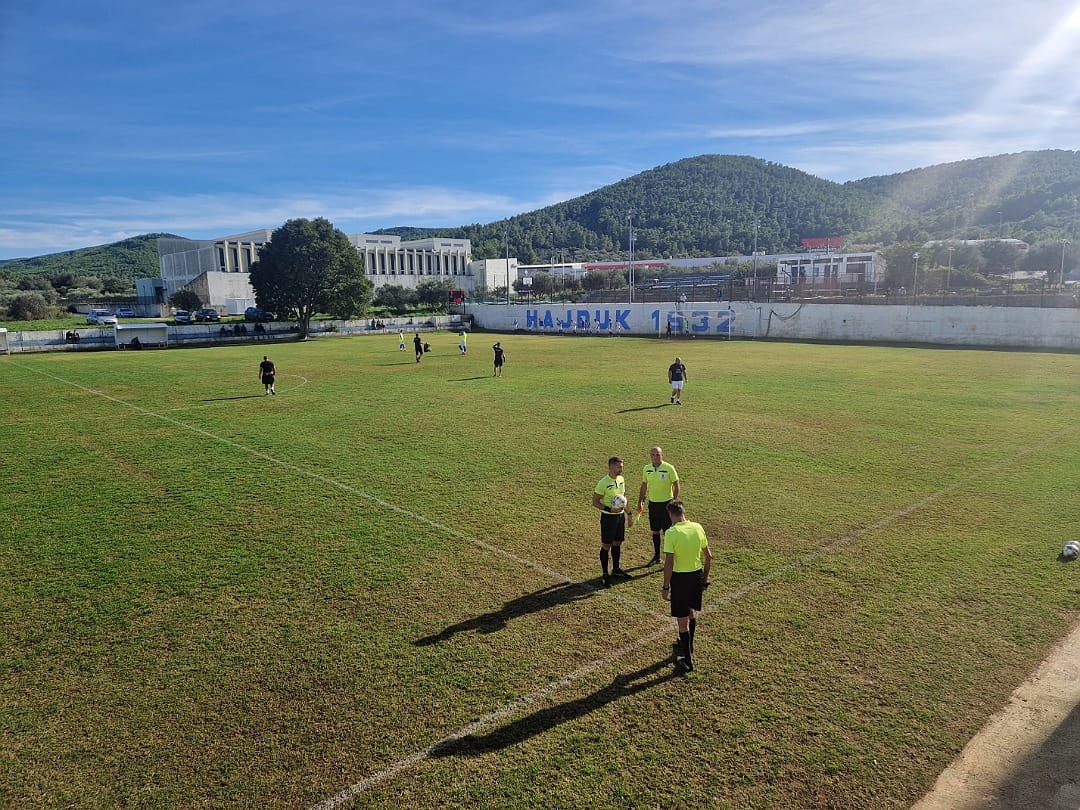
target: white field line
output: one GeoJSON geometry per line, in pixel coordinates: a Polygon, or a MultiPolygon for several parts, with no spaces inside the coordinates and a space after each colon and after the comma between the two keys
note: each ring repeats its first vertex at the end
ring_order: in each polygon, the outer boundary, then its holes
{"type": "MultiPolygon", "coordinates": [[[[597,592],[664,622],[664,627],[629,644],[601,659],[597,659],[525,696],[505,704],[495,711],[424,749],[420,750],[353,784],[315,806],[312,810],[328,810],[339,806],[376,785],[429,758],[442,746],[476,732],[534,704],[551,694],[613,663],[617,660],[671,633],[671,621],[669,617],[605,589],[597,592]]],[[[80,384],[18,363],[13,364],[98,395],[124,406],[242,451],[300,475],[323,483],[382,506],[440,531],[539,572],[557,581],[574,584],[574,580],[545,566],[487,543],[347,485],[227,439],[80,384]]],[[[1058,432],[1038,443],[974,472],[950,485],[882,518],[866,527],[805,555],[741,587],[713,599],[713,610],[740,600],[782,576],[855,542],[867,535],[899,520],[976,480],[1037,452],[1077,430],[1076,425],[1058,432]]],[[[586,583],[575,583],[589,589],[586,583]]]]}
{"type": "Polygon", "coordinates": [[[605,658],[595,660],[528,695],[509,702],[492,712],[429,746],[346,788],[315,806],[312,810],[328,810],[338,807],[378,784],[429,758],[442,747],[482,730],[521,710],[529,707],[551,694],[579,680],[583,679],[623,657],[647,645],[653,644],[671,633],[671,627],[664,627],[615,651],[605,658]]]}

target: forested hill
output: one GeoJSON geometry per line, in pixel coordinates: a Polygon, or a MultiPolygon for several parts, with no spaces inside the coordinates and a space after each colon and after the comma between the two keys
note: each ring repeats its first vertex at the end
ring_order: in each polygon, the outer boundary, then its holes
{"type": "MultiPolygon", "coordinates": [[[[868,178],[849,184],[878,198],[893,200],[906,217],[899,227],[918,228],[937,238],[947,238],[966,228],[970,236],[1009,236],[1033,243],[1043,239],[1076,238],[1080,224],[1080,151],[1046,150],[980,158],[939,165],[891,175],[868,178]]],[[[870,236],[875,242],[888,243],[903,237],[885,221],[871,225],[870,236]]]]}
{"type": "Polygon", "coordinates": [[[174,235],[161,233],[154,233],[134,237],[110,244],[45,255],[31,258],[0,261],[0,273],[14,276],[37,275],[55,277],[64,274],[78,277],[119,278],[132,282],[139,278],[155,278],[161,276],[157,250],[157,239],[174,235]]]}
{"type": "Polygon", "coordinates": [[[505,229],[512,253],[526,263],[548,261],[553,251],[574,261],[626,256],[631,211],[637,255],[659,257],[749,254],[754,248],[755,222],[759,249],[794,246],[804,237],[855,233],[867,229],[882,206],[873,194],[856,187],[837,184],[788,167],[750,157],[709,155],[687,159],[653,169],[579,197],[501,222],[426,232],[415,229],[386,230],[410,239],[423,235],[456,235],[471,239],[476,258],[503,256],[505,229]]]}
{"type": "MultiPolygon", "coordinates": [[[[1080,151],[1046,150],[973,159],[838,184],[789,167],[747,156],[703,155],[660,166],[579,197],[501,221],[449,229],[393,228],[378,231],[413,239],[437,235],[470,238],[475,258],[503,257],[508,237],[510,254],[525,263],[547,262],[553,254],[572,262],[626,257],[631,213],[637,257],[668,257],[749,254],[755,247],[768,252],[796,251],[806,237],[846,236],[849,244],[879,247],[937,239],[1019,238],[1033,245],[1068,239],[1080,245],[1080,151]]],[[[170,234],[148,234],[108,245],[0,263],[0,273],[138,278],[159,275],[155,239],[170,234]]]]}
{"type": "Polygon", "coordinates": [[[555,253],[577,260],[625,256],[628,245],[628,212],[633,211],[636,256],[667,257],[748,254],[754,249],[756,227],[758,248],[772,252],[799,250],[801,238],[844,235],[851,243],[880,246],[931,239],[1014,237],[1030,242],[1080,237],[1080,152],[1055,150],[1014,154],[958,162],[841,184],[824,180],[792,168],[750,157],[705,155],[658,167],[569,201],[495,223],[443,230],[393,229],[385,231],[411,238],[432,235],[451,235],[471,238],[476,258],[504,256],[504,231],[509,235],[510,253],[527,262],[545,262],[555,253]]]}

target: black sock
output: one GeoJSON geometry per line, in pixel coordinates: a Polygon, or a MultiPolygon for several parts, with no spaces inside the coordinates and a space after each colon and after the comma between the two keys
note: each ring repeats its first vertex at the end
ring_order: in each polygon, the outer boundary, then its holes
{"type": "Polygon", "coordinates": [[[692,618],[689,622],[689,644],[690,654],[693,655],[694,642],[696,627],[696,618],[692,618]]]}
{"type": "Polygon", "coordinates": [[[608,549],[601,549],[600,554],[600,559],[602,570],[602,572],[605,577],[608,575],[609,559],[609,553],[608,549]]]}
{"type": "Polygon", "coordinates": [[[679,639],[682,652],[684,657],[689,658],[691,657],[690,632],[679,632],[679,639]]]}
{"type": "Polygon", "coordinates": [[[652,539],[654,551],[654,557],[659,557],[660,553],[661,539],[659,534],[653,534],[652,539]]]}
{"type": "Polygon", "coordinates": [[[621,546],[613,546],[611,550],[611,559],[613,566],[612,566],[615,571],[621,570],[621,566],[620,562],[621,558],[621,546]]]}

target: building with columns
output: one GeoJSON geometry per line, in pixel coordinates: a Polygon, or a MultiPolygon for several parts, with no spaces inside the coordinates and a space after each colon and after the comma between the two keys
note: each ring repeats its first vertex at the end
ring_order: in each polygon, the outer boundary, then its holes
{"type": "MultiPolygon", "coordinates": [[[[189,288],[198,294],[205,305],[222,308],[232,299],[254,300],[254,293],[248,278],[251,266],[258,258],[259,248],[270,240],[272,230],[264,229],[210,240],[193,240],[171,237],[158,239],[159,264],[164,285],[165,300],[180,289],[189,288]]],[[[456,289],[471,291],[478,287],[478,278],[470,268],[471,246],[470,240],[436,237],[404,242],[399,236],[376,234],[358,234],[347,237],[363,259],[365,273],[375,288],[388,285],[415,288],[425,281],[451,279],[456,289]]]]}

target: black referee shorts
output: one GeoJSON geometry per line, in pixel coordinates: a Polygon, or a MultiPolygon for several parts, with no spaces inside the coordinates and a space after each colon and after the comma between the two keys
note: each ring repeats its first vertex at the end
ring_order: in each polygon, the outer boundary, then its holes
{"type": "Polygon", "coordinates": [[[671,501],[649,501],[648,506],[650,529],[654,533],[665,531],[673,525],[669,514],[667,510],[667,504],[671,501]]]}
{"type": "Polygon", "coordinates": [[[600,523],[601,543],[605,545],[624,542],[625,537],[625,514],[621,512],[617,513],[610,513],[602,512],[600,516],[600,523]]]}
{"type": "Polygon", "coordinates": [[[677,618],[682,618],[688,616],[691,610],[701,611],[704,575],[703,568],[696,571],[688,572],[674,572],[671,579],[670,602],[670,616],[677,618]]]}

